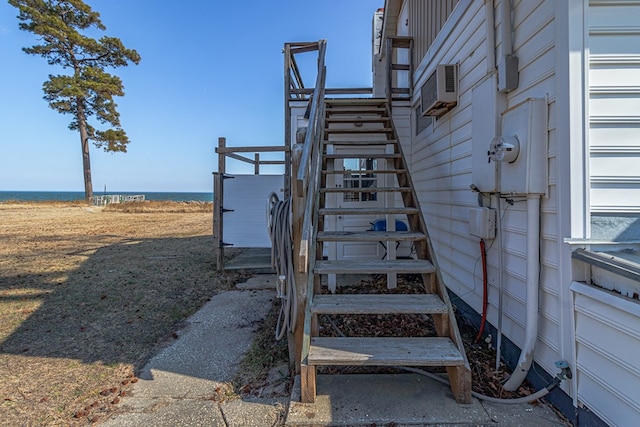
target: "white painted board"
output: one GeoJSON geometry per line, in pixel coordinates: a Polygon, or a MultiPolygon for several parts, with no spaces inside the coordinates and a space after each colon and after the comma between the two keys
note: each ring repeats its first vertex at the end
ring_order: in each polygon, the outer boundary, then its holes
{"type": "Polygon", "coordinates": [[[268,231],[266,210],[269,195],[274,191],[282,201],[284,197],[284,175],[232,175],[233,178],[224,179],[224,193],[223,208],[233,210],[223,213],[223,241],[236,247],[251,248],[260,248],[271,247],[271,242],[268,231]]]}

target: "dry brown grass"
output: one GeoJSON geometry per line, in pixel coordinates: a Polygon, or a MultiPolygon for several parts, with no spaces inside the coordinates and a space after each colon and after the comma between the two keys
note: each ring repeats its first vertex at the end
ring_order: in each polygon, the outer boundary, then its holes
{"type": "Polygon", "coordinates": [[[209,213],[213,213],[213,203],[209,202],[183,202],[161,201],[147,201],[143,202],[133,202],[110,204],[104,207],[105,211],[115,212],[136,213],[146,213],[150,212],[169,213],[199,213],[197,212],[209,213]]]}
{"type": "Polygon", "coordinates": [[[213,263],[211,203],[186,212],[171,203],[169,208],[149,203],[146,211],[133,213],[92,207],[83,202],[49,203],[0,203],[0,379],[0,425],[85,425],[99,420],[127,390],[137,369],[167,341],[185,318],[195,311],[217,292],[231,287],[239,276],[216,273],[213,263]]]}

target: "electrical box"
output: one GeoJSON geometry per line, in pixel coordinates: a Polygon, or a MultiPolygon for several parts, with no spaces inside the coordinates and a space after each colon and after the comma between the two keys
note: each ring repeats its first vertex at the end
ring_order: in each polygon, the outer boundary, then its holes
{"type": "Polygon", "coordinates": [[[489,162],[487,156],[487,151],[489,143],[492,139],[500,130],[500,116],[497,104],[497,99],[498,93],[496,89],[496,77],[492,76],[472,89],[472,184],[476,186],[479,191],[485,193],[493,193],[497,192],[496,165],[494,161],[489,162]]]}
{"type": "Polygon", "coordinates": [[[494,139],[490,146],[490,161],[499,161],[500,175],[499,191],[503,194],[547,194],[548,188],[548,133],[547,100],[543,98],[530,98],[504,112],[502,118],[502,135],[494,139]]]}
{"type": "Polygon", "coordinates": [[[479,207],[469,209],[469,233],[474,236],[487,240],[494,239],[496,235],[496,211],[493,209],[485,207],[479,207]]]}

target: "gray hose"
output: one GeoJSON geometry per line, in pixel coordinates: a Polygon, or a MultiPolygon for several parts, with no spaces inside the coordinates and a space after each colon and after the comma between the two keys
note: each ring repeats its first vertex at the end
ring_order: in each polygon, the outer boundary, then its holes
{"type": "MultiPolygon", "coordinates": [[[[472,391],[472,396],[480,400],[496,403],[507,404],[516,404],[529,403],[545,396],[559,384],[559,380],[556,377],[552,382],[545,387],[530,395],[518,398],[505,399],[488,396],[472,391]]],[[[444,384],[449,385],[449,382],[444,378],[438,375],[419,369],[409,367],[399,366],[397,368],[429,377],[444,384]]]]}
{"type": "Polygon", "coordinates": [[[291,198],[280,201],[276,193],[270,193],[268,201],[268,221],[269,233],[272,244],[271,259],[279,279],[276,285],[277,295],[282,301],[275,334],[277,340],[282,339],[286,333],[294,331],[297,314],[297,300],[293,260],[293,251],[291,209],[291,198]]]}

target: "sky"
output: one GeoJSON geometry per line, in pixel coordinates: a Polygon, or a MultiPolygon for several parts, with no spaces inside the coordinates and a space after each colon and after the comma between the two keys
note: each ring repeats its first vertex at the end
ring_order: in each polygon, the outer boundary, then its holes
{"type": "MultiPolygon", "coordinates": [[[[247,0],[243,1],[195,0],[188,2],[145,0],[85,0],[100,16],[107,30],[102,34],[120,38],[126,47],[137,50],[143,60],[138,64],[109,71],[122,79],[126,96],[115,98],[123,127],[130,139],[127,153],[110,153],[91,147],[91,162],[94,191],[151,191],[212,192],[212,173],[218,167],[215,149],[219,137],[226,137],[228,146],[284,145],[283,46],[285,42],[327,40],[327,87],[371,87],[371,27],[374,12],[384,4],[384,0],[247,0]]],[[[17,9],[0,0],[0,191],[84,191],[79,133],[67,129],[72,116],[56,113],[43,98],[42,85],[49,75],[66,72],[47,64],[44,58],[25,54],[21,48],[38,43],[33,34],[18,29],[17,9]]],[[[236,162],[227,166],[230,173],[252,173],[252,166],[236,162]]],[[[313,86],[314,81],[305,81],[306,86],[313,86]]]]}

